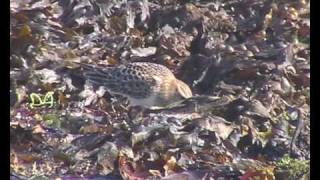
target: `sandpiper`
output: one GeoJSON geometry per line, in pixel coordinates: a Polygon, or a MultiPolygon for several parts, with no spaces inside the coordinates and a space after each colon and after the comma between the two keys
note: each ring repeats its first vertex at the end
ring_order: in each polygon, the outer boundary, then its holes
{"type": "Polygon", "coordinates": [[[148,108],[155,107],[164,107],[178,101],[192,97],[192,92],[188,85],[176,78],[172,72],[165,66],[158,64],[146,62],[136,62],[132,63],[129,63],[125,65],[120,65],[116,67],[100,67],[93,65],[80,64],[85,70],[84,75],[89,82],[94,85],[103,87],[112,94],[118,94],[128,98],[131,106],[140,106],[148,108]]]}

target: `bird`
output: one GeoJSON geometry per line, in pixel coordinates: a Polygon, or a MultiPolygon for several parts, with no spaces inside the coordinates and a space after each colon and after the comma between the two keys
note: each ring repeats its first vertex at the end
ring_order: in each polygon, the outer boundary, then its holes
{"type": "Polygon", "coordinates": [[[129,101],[129,106],[140,106],[146,108],[160,107],[165,107],[172,104],[192,97],[192,91],[188,85],[175,77],[175,76],[166,66],[149,62],[133,62],[113,67],[101,67],[96,65],[80,64],[81,67],[85,70],[83,74],[86,80],[94,86],[103,86],[111,95],[116,94],[126,97],[129,101]]]}

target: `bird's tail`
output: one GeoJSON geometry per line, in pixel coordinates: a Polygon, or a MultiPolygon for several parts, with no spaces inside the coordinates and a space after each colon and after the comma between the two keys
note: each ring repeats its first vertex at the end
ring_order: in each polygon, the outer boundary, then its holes
{"type": "Polygon", "coordinates": [[[112,68],[110,67],[99,67],[95,65],[86,64],[82,63],[76,63],[82,68],[84,72],[83,73],[84,77],[92,84],[96,86],[103,86],[107,84],[105,83],[109,83],[113,81],[111,74],[112,68]]]}

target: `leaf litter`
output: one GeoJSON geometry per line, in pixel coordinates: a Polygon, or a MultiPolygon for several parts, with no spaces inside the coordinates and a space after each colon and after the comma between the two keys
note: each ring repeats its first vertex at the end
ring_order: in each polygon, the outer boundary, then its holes
{"type": "Polygon", "coordinates": [[[10,0],[10,7],[10,149],[11,179],[59,178],[64,179],[227,179],[282,179],[286,177],[294,179],[309,177],[310,142],[310,2],[306,0],[292,1],[251,0],[219,1],[135,0],[125,1],[57,0],[24,1],[10,0]],[[127,107],[127,100],[119,96],[113,96],[107,92],[87,85],[80,69],[72,62],[80,62],[105,66],[114,66],[137,61],[146,61],[166,65],[180,79],[188,84],[196,96],[166,108],[140,110],[127,107]]]}

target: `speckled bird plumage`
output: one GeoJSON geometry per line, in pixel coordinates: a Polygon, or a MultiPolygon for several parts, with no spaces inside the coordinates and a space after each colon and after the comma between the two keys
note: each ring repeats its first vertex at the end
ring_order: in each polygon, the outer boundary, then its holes
{"type": "Polygon", "coordinates": [[[175,78],[174,74],[165,66],[159,64],[144,62],[134,62],[126,65],[122,65],[115,67],[96,67],[98,66],[85,65],[86,72],[84,74],[89,82],[95,85],[104,87],[112,94],[118,94],[128,98],[131,106],[158,107],[163,107],[175,102],[191,97],[192,93],[188,85],[181,81],[175,78]]]}

